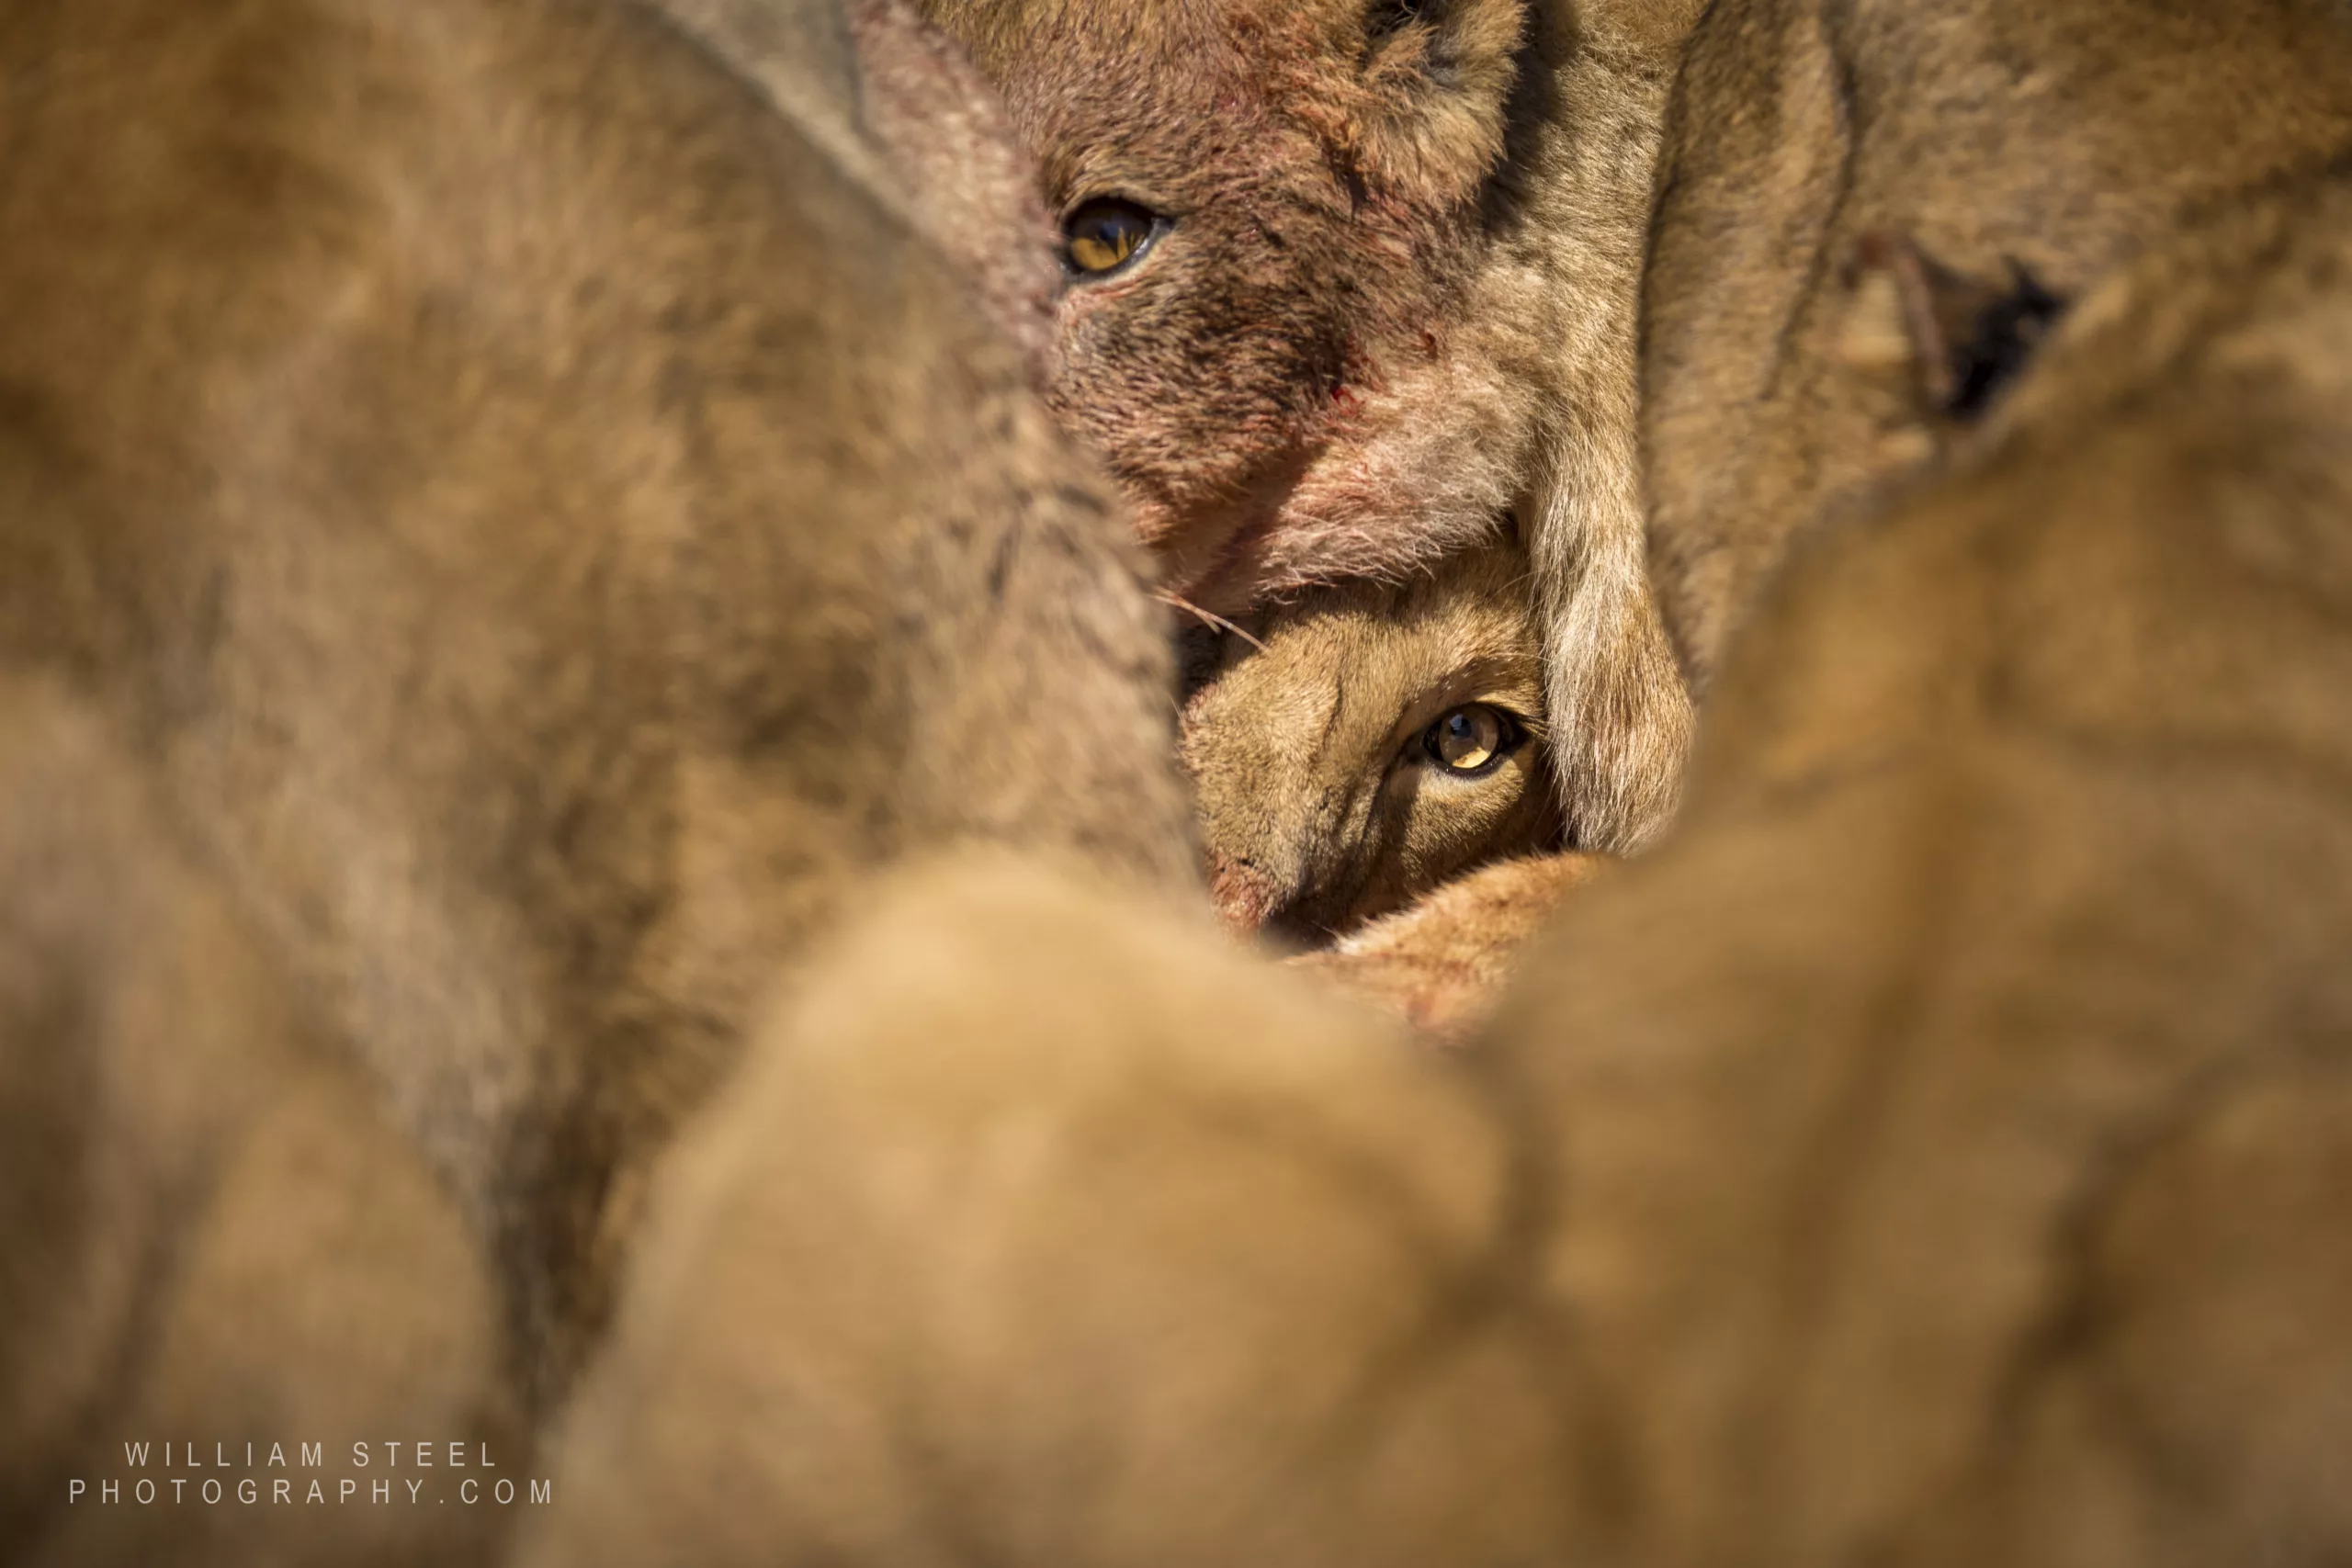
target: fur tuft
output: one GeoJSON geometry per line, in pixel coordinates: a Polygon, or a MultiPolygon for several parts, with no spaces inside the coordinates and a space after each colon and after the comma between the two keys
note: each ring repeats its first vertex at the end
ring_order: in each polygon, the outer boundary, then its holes
{"type": "Polygon", "coordinates": [[[1471,192],[1498,163],[1504,150],[1505,106],[1513,87],[1526,18],[1521,0],[1374,0],[1364,18],[1364,68],[1360,81],[1364,100],[1357,108],[1363,171],[1375,184],[1409,189],[1425,199],[1457,198],[1471,192]]]}
{"type": "Polygon", "coordinates": [[[1664,829],[1678,802],[1682,767],[1694,721],[1693,708],[1649,586],[1637,499],[1560,484],[1551,488],[1535,531],[1534,572],[1544,598],[1547,699],[1553,709],[1555,764],[1576,849],[1622,854],[1641,850],[1664,829]]]}

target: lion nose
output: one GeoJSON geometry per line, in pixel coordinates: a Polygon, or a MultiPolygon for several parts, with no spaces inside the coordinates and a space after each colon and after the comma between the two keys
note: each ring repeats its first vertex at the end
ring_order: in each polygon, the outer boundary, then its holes
{"type": "Polygon", "coordinates": [[[1246,856],[1231,856],[1212,850],[1208,856],[1209,896],[1227,926],[1243,934],[1256,933],[1284,899],[1279,880],[1246,856]]]}
{"type": "Polygon", "coordinates": [[[1272,938],[1280,945],[1311,948],[1326,943],[1333,934],[1329,899],[1309,876],[1296,871],[1288,875],[1271,870],[1246,856],[1232,856],[1211,852],[1207,859],[1210,897],[1227,928],[1238,935],[1272,938]]]}

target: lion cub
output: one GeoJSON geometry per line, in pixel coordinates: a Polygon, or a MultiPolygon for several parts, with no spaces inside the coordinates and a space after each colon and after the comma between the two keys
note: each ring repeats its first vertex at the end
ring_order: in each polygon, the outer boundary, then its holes
{"type": "Polygon", "coordinates": [[[1242,931],[1268,930],[1317,946],[1485,862],[1558,845],[1563,829],[1546,750],[1541,646],[1524,553],[1514,540],[1498,540],[1455,554],[1400,585],[1360,581],[1319,590],[1233,626],[1188,632],[1182,757],[1193,779],[1214,897],[1224,918],[1242,931]]]}

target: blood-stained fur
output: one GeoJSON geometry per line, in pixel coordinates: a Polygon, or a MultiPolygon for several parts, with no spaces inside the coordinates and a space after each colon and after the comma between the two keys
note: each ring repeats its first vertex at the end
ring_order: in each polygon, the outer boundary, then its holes
{"type": "Polygon", "coordinates": [[[1618,850],[1645,841],[1670,810],[1687,726],[1687,703],[1646,589],[1634,438],[1633,318],[1658,118],[1677,43],[1696,7],[1688,0],[1457,0],[1421,6],[1381,1],[923,0],[1000,85],[1068,238],[1070,277],[1058,303],[1048,401],[1121,479],[1176,592],[1212,610],[1238,613],[1266,595],[1359,576],[1395,582],[1518,515],[1530,546],[1544,622],[1548,705],[1564,739],[1555,773],[1573,843],[1618,850]]]}
{"type": "Polygon", "coordinates": [[[332,1042],[361,1062],[491,1243],[541,1393],[561,1386],[628,1236],[635,1172],[733,1059],[742,1024],[781,965],[865,869],[917,847],[982,838],[1057,849],[1183,886],[1196,860],[1172,754],[1171,662],[1122,518],[1033,402],[1021,357],[842,141],[857,67],[814,46],[796,53],[815,107],[730,71],[650,9],[599,0],[22,0],[0,12],[0,660],[70,682],[106,715],[332,1042]]]}

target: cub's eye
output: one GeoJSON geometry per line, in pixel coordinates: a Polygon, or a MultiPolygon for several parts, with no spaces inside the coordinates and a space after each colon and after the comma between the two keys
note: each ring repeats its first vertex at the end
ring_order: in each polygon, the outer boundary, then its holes
{"type": "Polygon", "coordinates": [[[1097,198],[1084,202],[1070,212],[1063,222],[1065,257],[1071,271],[1081,276],[1099,277],[1117,272],[1147,252],[1163,226],[1161,220],[1143,207],[1117,198],[1097,198]]]}
{"type": "Polygon", "coordinates": [[[1491,770],[1518,747],[1522,733],[1513,716],[1487,704],[1470,704],[1447,712],[1424,732],[1421,744],[1429,756],[1440,766],[1459,776],[1477,776],[1491,770]]]}

